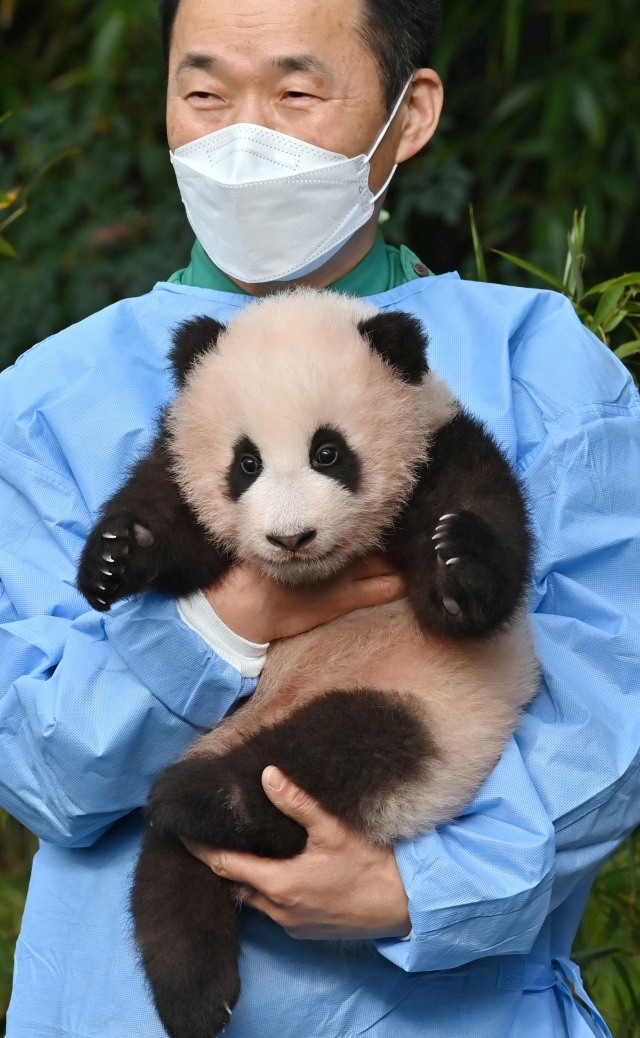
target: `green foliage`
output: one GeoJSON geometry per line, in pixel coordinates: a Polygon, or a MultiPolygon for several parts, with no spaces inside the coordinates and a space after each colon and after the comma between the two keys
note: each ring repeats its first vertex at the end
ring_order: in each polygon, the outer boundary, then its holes
{"type": "Polygon", "coordinates": [[[164,86],[154,0],[56,0],[56,4],[43,4],[38,0],[7,0],[0,8],[8,25],[0,40],[1,93],[0,111],[11,115],[0,124],[0,192],[19,191],[16,200],[29,203],[29,213],[5,228],[4,237],[18,257],[12,261],[0,256],[1,368],[34,342],[124,296],[142,293],[188,260],[191,238],[169,161],[164,128],[164,86]]]}
{"type": "MultiPolygon", "coordinates": [[[[572,226],[567,236],[567,251],[562,278],[512,254],[494,248],[493,252],[569,298],[582,322],[607,345],[629,366],[638,381],[640,374],[640,270],[609,279],[586,290],[584,284],[586,213],[584,209],[581,213],[574,213],[572,226]]],[[[478,280],[488,281],[487,265],[474,213],[471,207],[471,227],[478,280]]]]}
{"type": "MultiPolygon", "coordinates": [[[[436,61],[446,87],[445,114],[434,142],[421,155],[407,163],[388,204],[393,216],[387,228],[396,241],[407,240],[434,270],[460,269],[465,274],[474,269],[466,228],[467,206],[472,202],[486,244],[522,256],[545,270],[558,270],[564,258],[566,230],[575,209],[588,209],[591,241],[589,263],[595,280],[604,280],[610,272],[638,269],[637,227],[640,214],[640,23],[637,0],[482,0],[453,0],[445,4],[443,34],[436,61]]],[[[498,266],[494,280],[512,281],[517,273],[506,264],[498,266]]]]}
{"type": "Polygon", "coordinates": [[[589,992],[602,1012],[616,1038],[640,1038],[640,836],[631,837],[616,854],[601,869],[594,885],[574,947],[573,957],[580,966],[589,992]]]}
{"type": "Polygon", "coordinates": [[[4,1021],[10,995],[14,948],[20,925],[26,891],[31,858],[35,849],[35,839],[0,808],[0,1035],[4,1035],[4,1021]]]}

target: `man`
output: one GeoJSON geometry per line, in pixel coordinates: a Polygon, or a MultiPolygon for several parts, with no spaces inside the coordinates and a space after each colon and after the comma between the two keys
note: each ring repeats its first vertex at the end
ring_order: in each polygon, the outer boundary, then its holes
{"type": "Polygon", "coordinates": [[[125,902],[141,831],[139,809],[157,772],[254,688],[267,642],[403,592],[382,560],[368,560],[316,593],[283,590],[238,567],[222,586],[178,603],[159,595],[141,595],[100,616],[89,610],[73,587],[76,561],[93,517],[151,433],[154,411],[172,393],[165,362],[172,329],[180,320],[205,310],[223,321],[254,296],[297,282],[370,296],[379,307],[405,309],[421,318],[430,332],[430,362],[501,441],[525,482],[539,546],[532,596],[533,623],[544,679],[516,737],[468,810],[452,824],[387,852],[365,845],[271,768],[262,776],[268,796],[309,831],[308,849],[291,862],[270,862],[193,847],[203,861],[248,887],[248,908],[243,909],[243,991],[226,1033],[232,1038],[303,1038],[598,1035],[609,1033],[585,993],[568,953],[590,885],[599,864],[638,821],[637,587],[638,583],[638,397],[625,371],[578,323],[568,303],[552,294],[465,283],[450,275],[433,278],[408,250],[388,250],[377,236],[377,216],[392,169],[427,143],[437,126],[443,92],[429,58],[438,4],[412,0],[163,0],[161,11],[168,52],[168,137],[183,199],[198,237],[190,265],[144,297],[114,306],[34,349],[2,378],[0,673],[0,787],[3,803],[41,837],[18,951],[7,1038],[161,1038],[162,1032],[136,961],[125,902]],[[338,214],[329,227],[314,219],[317,212],[338,214]]]}

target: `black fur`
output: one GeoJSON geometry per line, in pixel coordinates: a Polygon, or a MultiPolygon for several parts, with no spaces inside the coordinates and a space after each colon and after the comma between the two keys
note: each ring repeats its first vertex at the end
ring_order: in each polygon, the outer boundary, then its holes
{"type": "Polygon", "coordinates": [[[195,361],[201,356],[215,349],[218,337],[225,330],[225,326],[215,319],[204,314],[196,318],[186,320],[176,327],[174,331],[173,346],[170,352],[169,357],[178,386],[184,385],[188,374],[195,361]]]}
{"type": "Polygon", "coordinates": [[[400,311],[392,311],[379,313],[358,323],[358,329],[374,350],[408,383],[419,384],[428,370],[426,351],[428,340],[420,321],[413,316],[400,311]]]}
{"type": "Polygon", "coordinates": [[[508,621],[521,603],[529,582],[531,548],[528,515],[519,484],[502,452],[481,424],[461,409],[454,419],[440,429],[435,438],[428,462],[422,469],[417,487],[388,540],[387,554],[403,576],[415,615],[424,630],[465,637],[486,635],[508,621]],[[461,611],[452,614],[443,605],[445,599],[456,603],[461,611]],[[434,543],[433,537],[439,526],[444,536],[434,543]],[[447,565],[449,559],[460,560],[447,565]]]}
{"type": "Polygon", "coordinates": [[[309,453],[310,464],[318,471],[340,483],[344,488],[352,493],[356,493],[360,485],[360,464],[357,456],[351,449],[343,435],[336,429],[323,427],[317,430],[312,438],[309,453]],[[337,454],[335,462],[325,465],[316,460],[316,455],[319,449],[326,445],[335,447],[337,454]]]}
{"type": "Polygon", "coordinates": [[[106,504],[83,549],[77,576],[77,587],[95,610],[106,611],[117,600],[150,589],[181,596],[213,583],[229,568],[234,558],[213,544],[182,495],[171,473],[166,430],[161,424],[160,432],[148,454],[135,464],[126,483],[106,504]]]}
{"type": "Polygon", "coordinates": [[[234,446],[233,460],[227,474],[227,488],[231,500],[236,501],[249,489],[262,470],[262,463],[259,448],[247,437],[242,437],[234,446]],[[243,469],[243,460],[248,456],[256,460],[257,467],[255,472],[248,472],[243,469]]]}
{"type": "Polygon", "coordinates": [[[168,1035],[189,1038],[211,1038],[221,1032],[229,1021],[229,1012],[239,997],[240,987],[237,963],[240,952],[237,912],[229,885],[191,855],[178,838],[155,833],[153,828],[147,827],[132,889],[131,911],[136,924],[136,938],[144,970],[152,984],[154,1003],[168,1035]],[[219,940],[220,932],[225,933],[225,942],[219,940]]]}
{"type": "MultiPolygon", "coordinates": [[[[212,1038],[222,1030],[238,997],[238,922],[231,888],[185,851],[179,838],[275,857],[288,857],[304,848],[306,831],[275,809],[262,792],[260,777],[265,765],[275,764],[351,827],[363,831],[368,797],[383,797],[409,779],[417,768],[438,767],[437,749],[406,703],[391,691],[355,689],[327,693],[220,757],[193,755],[165,770],[154,787],[146,810],[148,823],[131,898],[136,936],[159,1015],[171,1038],[212,1038]]],[[[521,603],[528,579],[530,542],[526,510],[517,480],[496,444],[477,421],[462,410],[438,432],[412,495],[387,539],[386,552],[403,577],[416,618],[423,630],[461,637],[486,637],[510,620],[521,603]]],[[[164,421],[150,452],[134,468],[126,483],[105,506],[83,549],[77,584],[94,608],[106,609],[119,598],[150,588],[181,596],[218,580],[235,560],[207,537],[170,473],[166,431],[164,421]]],[[[363,323],[361,329],[375,350],[407,381],[417,383],[427,370],[421,324],[403,314],[384,314],[363,323]]],[[[173,356],[177,377],[183,381],[195,357],[215,347],[211,326],[200,319],[180,327],[173,356]]],[[[323,429],[312,440],[310,455],[325,442],[333,442],[343,456],[334,473],[349,490],[356,493],[361,470],[337,430],[323,429]]],[[[229,476],[228,493],[238,498],[244,485],[238,475],[229,476]]],[[[243,441],[236,450],[236,462],[258,448],[243,441]]]]}
{"type": "Polygon", "coordinates": [[[192,756],[169,767],[159,778],[149,798],[146,812],[155,832],[184,836],[199,843],[220,846],[275,858],[289,857],[304,848],[306,832],[274,807],[263,792],[260,777],[266,766],[273,763],[320,801],[329,812],[340,817],[350,828],[365,830],[365,805],[373,790],[383,798],[397,787],[399,775],[409,781],[424,761],[437,758],[437,749],[425,734],[408,704],[395,694],[359,688],[327,692],[274,725],[261,729],[252,739],[217,758],[192,756]]]}

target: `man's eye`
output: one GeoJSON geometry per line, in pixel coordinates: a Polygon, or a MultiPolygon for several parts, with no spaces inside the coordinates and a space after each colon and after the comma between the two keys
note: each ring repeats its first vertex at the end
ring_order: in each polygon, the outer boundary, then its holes
{"type": "Polygon", "coordinates": [[[303,91],[289,90],[283,93],[284,99],[290,99],[294,100],[303,99],[313,100],[317,99],[317,96],[303,91]]]}
{"type": "Polygon", "coordinates": [[[191,91],[188,95],[188,100],[194,101],[197,104],[203,104],[222,103],[222,98],[216,93],[204,91],[191,91]]]}

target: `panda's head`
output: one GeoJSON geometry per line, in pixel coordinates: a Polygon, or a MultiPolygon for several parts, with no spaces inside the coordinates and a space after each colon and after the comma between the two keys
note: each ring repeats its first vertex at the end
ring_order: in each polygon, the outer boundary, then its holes
{"type": "Polygon", "coordinates": [[[196,318],[177,329],[172,359],[180,388],[167,416],[174,473],[187,500],[212,538],[275,579],[291,584],[326,577],[354,557],[374,550],[410,493],[435,431],[451,418],[456,407],[447,388],[429,372],[425,357],[426,340],[418,321],[403,313],[383,313],[360,301],[331,293],[299,289],[249,304],[225,327],[209,317],[196,318]]]}

